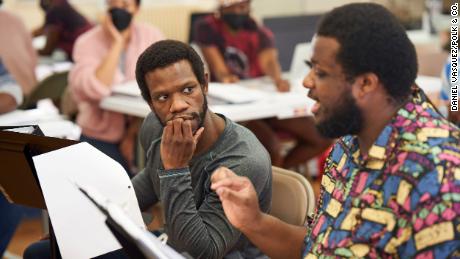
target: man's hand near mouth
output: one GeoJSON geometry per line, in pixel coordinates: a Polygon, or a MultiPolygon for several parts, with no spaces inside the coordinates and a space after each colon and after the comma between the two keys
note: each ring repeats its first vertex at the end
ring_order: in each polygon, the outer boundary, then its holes
{"type": "Polygon", "coordinates": [[[187,119],[181,117],[168,121],[163,131],[162,140],[160,150],[162,162],[165,170],[176,169],[188,167],[190,161],[194,153],[200,137],[204,129],[203,127],[199,128],[193,135],[191,120],[187,119]]]}

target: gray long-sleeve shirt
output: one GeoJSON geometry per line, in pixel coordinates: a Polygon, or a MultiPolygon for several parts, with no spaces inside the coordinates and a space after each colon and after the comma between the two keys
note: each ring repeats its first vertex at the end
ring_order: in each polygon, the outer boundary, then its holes
{"type": "Polygon", "coordinates": [[[260,251],[252,245],[246,237],[229,223],[225,215],[220,201],[216,193],[210,189],[210,179],[212,172],[220,166],[224,166],[229,168],[239,175],[248,177],[253,183],[258,194],[261,211],[268,212],[271,204],[271,163],[268,153],[253,134],[247,129],[222,116],[226,123],[225,129],[214,144],[207,152],[192,158],[188,168],[176,170],[164,170],[160,156],[160,147],[163,128],[156,116],[151,113],[145,120],[140,132],[141,145],[147,152],[147,161],[145,169],[133,178],[133,184],[141,210],[145,210],[159,201],[161,201],[164,208],[165,224],[165,230],[168,235],[168,243],[178,251],[186,252],[196,258],[254,258],[261,255],[260,251]]]}

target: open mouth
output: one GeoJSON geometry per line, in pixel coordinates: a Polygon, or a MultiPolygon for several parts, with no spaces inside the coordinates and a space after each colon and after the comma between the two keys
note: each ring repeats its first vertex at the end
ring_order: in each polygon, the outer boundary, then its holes
{"type": "Polygon", "coordinates": [[[311,110],[311,112],[315,115],[317,114],[321,106],[321,105],[317,97],[315,97],[312,93],[312,91],[309,91],[308,96],[310,98],[315,101],[316,101],[312,107],[311,110]]]}
{"type": "Polygon", "coordinates": [[[318,101],[316,102],[315,102],[311,109],[311,112],[315,115],[317,114],[321,106],[321,105],[318,101]]]}

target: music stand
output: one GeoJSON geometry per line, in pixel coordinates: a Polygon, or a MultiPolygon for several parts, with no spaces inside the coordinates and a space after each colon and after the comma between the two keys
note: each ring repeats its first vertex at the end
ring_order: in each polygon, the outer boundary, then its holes
{"type": "MultiPolygon", "coordinates": [[[[26,126],[4,127],[0,127],[0,163],[2,166],[2,171],[0,174],[0,190],[8,201],[12,203],[42,209],[46,209],[46,205],[33,162],[32,157],[38,155],[78,143],[77,141],[49,137],[45,137],[37,125],[27,125],[26,126]],[[20,133],[11,131],[17,129],[25,129],[30,128],[30,133],[20,133]]],[[[49,228],[51,249],[51,258],[58,258],[58,248],[50,220],[49,228]]]]}

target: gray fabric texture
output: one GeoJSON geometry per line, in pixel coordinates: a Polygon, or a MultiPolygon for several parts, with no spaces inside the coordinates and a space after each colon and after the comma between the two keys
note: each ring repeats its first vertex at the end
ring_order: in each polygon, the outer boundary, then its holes
{"type": "Polygon", "coordinates": [[[140,131],[141,144],[147,155],[146,168],[133,178],[133,184],[141,210],[145,210],[160,201],[164,207],[165,231],[168,235],[168,244],[180,252],[187,252],[195,258],[257,258],[263,256],[260,251],[251,244],[248,239],[229,223],[225,215],[220,201],[216,193],[210,189],[210,179],[212,172],[220,166],[224,166],[229,168],[239,175],[248,177],[254,185],[258,194],[261,211],[269,212],[271,204],[272,185],[271,166],[270,158],[268,153],[253,134],[247,129],[220,115],[226,122],[225,129],[214,144],[208,151],[193,158],[189,163],[189,167],[175,170],[164,170],[161,162],[160,151],[161,138],[163,127],[155,115],[151,113],[144,121],[140,131]]]}

